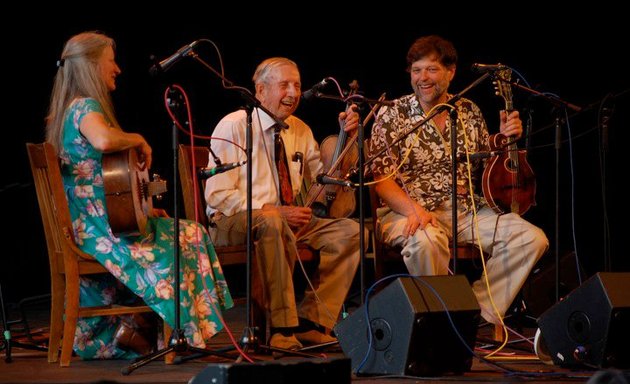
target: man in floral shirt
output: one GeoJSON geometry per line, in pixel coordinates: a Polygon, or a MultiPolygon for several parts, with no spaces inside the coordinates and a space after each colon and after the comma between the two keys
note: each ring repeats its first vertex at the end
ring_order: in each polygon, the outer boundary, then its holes
{"type": "MultiPolygon", "coordinates": [[[[377,157],[371,166],[375,179],[380,181],[375,190],[386,205],[378,210],[377,234],[387,244],[402,247],[402,256],[411,275],[447,275],[450,257],[449,244],[452,234],[452,222],[451,133],[456,131],[457,158],[466,158],[466,153],[488,150],[488,130],[480,110],[472,101],[462,98],[453,104],[457,114],[457,127],[452,127],[449,115],[448,106],[397,144],[391,145],[394,141],[408,133],[437,106],[452,99],[447,90],[456,72],[457,53],[452,43],[438,36],[426,36],[415,41],[408,51],[407,60],[413,94],[396,99],[393,105],[381,108],[372,131],[370,154],[377,157]]],[[[479,236],[483,251],[491,256],[481,279],[473,283],[473,291],[479,301],[482,317],[489,322],[500,325],[501,318],[509,307],[536,262],[548,248],[548,241],[542,230],[524,220],[516,213],[498,214],[488,207],[484,199],[473,193],[474,179],[469,179],[466,162],[458,162],[457,173],[458,242],[463,243],[476,243],[479,236]]],[[[516,110],[509,113],[500,111],[500,132],[506,136],[519,138],[522,133],[522,123],[516,110]]],[[[470,174],[475,174],[482,164],[473,161],[470,174]]]]}

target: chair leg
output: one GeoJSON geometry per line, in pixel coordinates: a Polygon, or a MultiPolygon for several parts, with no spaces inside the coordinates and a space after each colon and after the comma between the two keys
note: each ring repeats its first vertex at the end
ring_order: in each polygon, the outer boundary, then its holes
{"type": "Polygon", "coordinates": [[[51,288],[51,303],[50,324],[48,348],[48,362],[50,363],[57,362],[59,358],[59,348],[62,336],[63,326],[64,302],[65,282],[63,276],[57,275],[52,277],[51,288]]]}
{"type": "Polygon", "coordinates": [[[66,367],[70,366],[72,354],[73,349],[74,339],[78,318],[75,312],[74,316],[70,315],[68,310],[66,312],[62,342],[60,365],[62,367],[66,367]]]}
{"type": "Polygon", "coordinates": [[[71,360],[75,334],[78,320],[79,306],[79,283],[78,278],[73,279],[66,275],[66,291],[65,314],[61,353],[60,366],[63,367],[68,367],[71,360]]]}

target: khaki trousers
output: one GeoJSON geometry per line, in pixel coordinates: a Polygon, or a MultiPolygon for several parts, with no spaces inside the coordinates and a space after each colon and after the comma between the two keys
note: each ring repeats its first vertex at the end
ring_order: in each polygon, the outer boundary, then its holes
{"type": "MultiPolygon", "coordinates": [[[[359,263],[359,224],[349,219],[324,219],[313,217],[309,223],[299,231],[299,238],[295,234],[277,211],[253,210],[252,215],[253,226],[252,233],[255,249],[255,267],[251,269],[261,283],[265,304],[270,313],[270,327],[293,327],[298,325],[298,317],[304,318],[330,329],[335,325],[359,263]],[[298,310],[294,293],[293,272],[297,257],[297,243],[304,243],[319,251],[320,259],[317,269],[309,278],[314,290],[307,286],[304,298],[298,310]]],[[[246,244],[247,224],[247,212],[241,212],[230,217],[219,215],[213,219],[216,227],[209,230],[215,245],[220,246],[246,244]]]]}
{"type": "MultiPolygon", "coordinates": [[[[458,216],[458,243],[477,243],[477,234],[480,239],[483,251],[491,256],[486,262],[486,269],[481,278],[473,283],[472,288],[481,308],[481,314],[485,320],[494,324],[501,324],[491,302],[491,298],[502,318],[527,278],[532,268],[548,248],[549,244],[547,238],[542,230],[523,219],[519,215],[511,213],[500,216],[486,205],[477,212],[477,226],[473,225],[472,214],[460,210],[458,216]]],[[[449,200],[433,212],[438,220],[438,227],[428,225],[424,230],[418,229],[413,236],[406,238],[402,235],[407,218],[387,208],[378,210],[380,236],[386,244],[402,247],[402,255],[410,275],[447,275],[450,258],[449,245],[452,233],[451,204],[449,200]]]]}

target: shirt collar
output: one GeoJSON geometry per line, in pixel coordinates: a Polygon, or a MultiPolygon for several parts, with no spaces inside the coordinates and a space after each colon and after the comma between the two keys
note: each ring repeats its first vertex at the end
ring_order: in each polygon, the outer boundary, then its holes
{"type": "Polygon", "coordinates": [[[267,113],[260,109],[257,109],[257,111],[263,131],[273,130],[275,128],[276,124],[275,120],[268,115],[267,113]]]}

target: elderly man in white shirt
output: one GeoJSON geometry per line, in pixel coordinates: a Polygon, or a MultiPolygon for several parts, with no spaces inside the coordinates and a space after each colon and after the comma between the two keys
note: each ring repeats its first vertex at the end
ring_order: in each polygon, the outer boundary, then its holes
{"type": "MultiPolygon", "coordinates": [[[[252,192],[253,240],[255,245],[256,263],[264,292],[267,308],[270,312],[271,346],[286,349],[299,349],[305,344],[315,344],[335,341],[330,332],[337,321],[345,298],[349,290],[359,262],[359,225],[351,219],[332,219],[315,217],[311,208],[295,206],[282,201],[274,148],[274,131],[278,132],[274,119],[258,108],[252,112],[252,158],[253,178],[252,192]],[[297,243],[304,243],[319,251],[320,261],[317,270],[310,278],[314,291],[308,287],[298,310],[295,297],[292,277],[297,255],[297,243]]],[[[298,106],[301,94],[300,74],[297,65],[289,59],[276,57],[265,60],[258,67],[253,77],[257,98],[265,108],[289,126],[279,132],[284,144],[293,197],[299,192],[304,177],[313,178],[323,170],[319,147],[309,126],[293,115],[298,106]]],[[[246,166],[207,179],[205,196],[212,225],[209,231],[217,246],[246,244],[247,230],[247,181],[246,166]]],[[[212,140],[211,149],[222,162],[238,162],[246,159],[246,153],[232,142],[246,148],[246,111],[239,110],[224,117],[217,125],[212,136],[228,140],[212,140]]],[[[352,108],[338,116],[347,132],[358,128],[359,116],[352,108]]],[[[217,166],[211,155],[209,167],[217,166]]]]}

